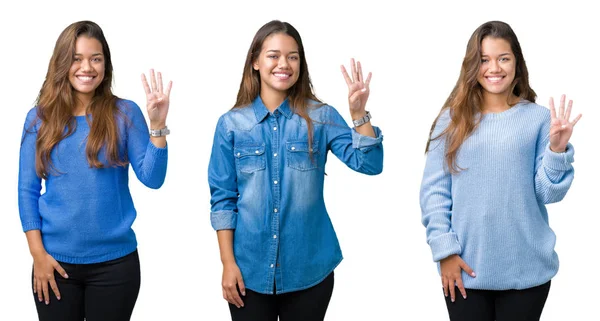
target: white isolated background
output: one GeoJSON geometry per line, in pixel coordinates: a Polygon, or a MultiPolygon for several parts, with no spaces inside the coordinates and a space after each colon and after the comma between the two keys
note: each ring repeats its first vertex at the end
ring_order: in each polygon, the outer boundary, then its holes
{"type": "Polygon", "coordinates": [[[597,228],[600,224],[597,202],[599,191],[597,124],[600,114],[597,94],[600,74],[597,11],[582,1],[422,1],[418,2],[370,1],[212,1],[4,1],[0,6],[0,88],[3,141],[0,204],[0,274],[3,280],[0,295],[0,320],[37,320],[30,284],[32,260],[20,225],[17,202],[18,153],[24,117],[33,105],[43,81],[55,41],[62,30],[75,20],[94,20],[104,29],[113,57],[116,95],[136,101],[145,113],[145,98],[139,75],[153,67],[162,72],[165,80],[174,80],[168,124],[173,131],[169,138],[169,168],[164,186],[158,190],[147,189],[131,174],[130,184],[138,214],[134,227],[138,238],[143,282],[132,320],[229,320],[229,310],[221,295],[221,266],[215,232],[211,229],[207,167],[217,118],[234,104],[247,51],[256,30],[271,19],[287,20],[300,31],[317,96],[338,109],[348,122],[347,89],[339,69],[353,57],[361,60],[365,72],[373,72],[368,110],[372,111],[374,124],[383,128],[385,155],[384,173],[371,177],[355,173],[330,154],[326,182],[326,203],[346,258],[335,271],[335,288],[325,320],[448,320],[440,283],[425,237],[425,228],[421,225],[418,193],[424,162],[424,148],[431,123],[457,80],[468,37],[479,25],[488,20],[508,21],[519,37],[539,103],[546,106],[549,98],[564,93],[574,100],[574,114],[584,113],[571,140],[576,149],[576,179],[563,202],[549,206],[550,222],[558,238],[556,247],[562,267],[554,279],[542,320],[590,320],[596,317],[600,285],[597,270],[597,228]]]}

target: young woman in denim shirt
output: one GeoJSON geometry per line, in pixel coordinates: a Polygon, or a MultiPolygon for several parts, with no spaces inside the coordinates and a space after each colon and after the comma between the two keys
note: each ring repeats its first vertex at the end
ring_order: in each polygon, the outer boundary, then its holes
{"type": "Polygon", "coordinates": [[[352,62],[351,75],[342,67],[342,72],[349,89],[349,109],[356,126],[351,130],[335,109],[321,102],[314,95],[301,39],[296,29],[287,22],[271,21],[258,30],[249,49],[235,106],[218,120],[208,172],[211,195],[211,223],[217,233],[223,267],[222,289],[224,298],[228,301],[233,320],[323,320],[333,289],[333,271],[343,258],[331,221],[325,208],[323,192],[325,165],[329,150],[353,170],[370,175],[380,174],[383,162],[382,134],[378,128],[371,125],[365,107],[369,93],[370,74],[364,80],[360,64],[352,62]]]}
{"type": "Polygon", "coordinates": [[[535,104],[536,94],[529,85],[528,72],[518,39],[509,25],[499,21],[490,21],[480,26],[470,38],[458,81],[433,125],[427,147],[427,159],[421,187],[422,222],[425,226],[434,261],[438,263],[448,311],[452,321],[538,321],[550,289],[550,280],[558,272],[558,257],[554,250],[556,237],[549,225],[546,204],[560,201],[568,191],[574,176],[573,162],[574,148],[569,142],[574,127],[581,115],[571,120],[571,100],[565,107],[565,95],[562,96],[557,114],[552,98],[549,109],[535,104]]]}
{"type": "Polygon", "coordinates": [[[113,69],[110,51],[102,30],[95,22],[79,21],[68,26],[59,36],[35,107],[27,114],[21,143],[18,191],[20,217],[33,259],[32,286],[39,320],[83,321],[106,320],[122,321],[130,319],[137,298],[140,285],[140,265],[135,234],[132,225],[137,215],[128,186],[130,164],[140,181],[148,187],[156,189],[162,185],[166,174],[168,155],[165,126],[169,105],[171,82],[163,89],[161,74],[156,77],[151,70],[150,86],[142,75],[142,81],[147,97],[147,109],[152,138],[141,110],[134,102],[116,97],[112,92],[113,69]],[[41,193],[43,179],[46,191],[41,193]]]}

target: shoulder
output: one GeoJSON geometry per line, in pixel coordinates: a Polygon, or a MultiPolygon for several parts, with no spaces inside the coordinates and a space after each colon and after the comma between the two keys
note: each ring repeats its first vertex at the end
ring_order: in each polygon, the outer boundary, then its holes
{"type": "Polygon", "coordinates": [[[523,112],[531,115],[535,117],[545,119],[549,119],[550,117],[550,112],[549,108],[540,105],[536,103],[525,100],[524,100],[518,104],[522,106],[520,106],[520,108],[523,112]]]}
{"type": "Polygon", "coordinates": [[[242,107],[234,108],[229,110],[220,116],[218,123],[219,126],[224,126],[228,130],[235,128],[244,129],[248,129],[253,127],[257,122],[255,114],[253,109],[251,105],[242,107]]]}
{"type": "Polygon", "coordinates": [[[28,112],[26,116],[25,123],[25,128],[29,129],[30,128],[35,128],[37,129],[41,123],[41,120],[38,115],[38,109],[39,109],[36,105],[36,107],[31,108],[28,112]]]}
{"type": "Polygon", "coordinates": [[[308,114],[311,120],[318,122],[328,122],[342,117],[335,107],[325,103],[313,100],[309,100],[307,106],[308,114]]]}
{"type": "Polygon", "coordinates": [[[142,112],[139,106],[133,101],[125,99],[120,98],[116,100],[116,105],[118,109],[118,110],[130,117],[136,115],[142,114],[142,112]]]}

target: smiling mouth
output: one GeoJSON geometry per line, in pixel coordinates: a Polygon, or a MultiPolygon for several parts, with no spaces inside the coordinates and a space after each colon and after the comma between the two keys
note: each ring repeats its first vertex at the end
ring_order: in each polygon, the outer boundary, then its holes
{"type": "Polygon", "coordinates": [[[286,73],[273,73],[273,75],[277,78],[281,80],[285,80],[289,79],[291,75],[286,73]]]}
{"type": "Polygon", "coordinates": [[[503,80],[505,76],[486,76],[485,79],[489,82],[493,84],[501,82],[503,80]]]}
{"type": "Polygon", "coordinates": [[[87,76],[77,75],[76,77],[80,82],[85,83],[91,83],[95,77],[96,76],[87,76]]]}

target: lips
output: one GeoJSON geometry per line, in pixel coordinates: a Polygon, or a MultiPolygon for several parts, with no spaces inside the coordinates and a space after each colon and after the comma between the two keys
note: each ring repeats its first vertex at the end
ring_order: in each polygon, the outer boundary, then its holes
{"type": "Polygon", "coordinates": [[[96,77],[95,76],[83,75],[76,75],[76,77],[78,80],[80,82],[84,84],[91,84],[96,77]]]}
{"type": "Polygon", "coordinates": [[[487,82],[491,83],[492,84],[496,84],[501,82],[505,77],[506,76],[486,76],[485,78],[487,82]]]}
{"type": "Polygon", "coordinates": [[[288,73],[276,72],[272,74],[277,78],[281,80],[286,80],[290,78],[291,74],[288,73]]]}

